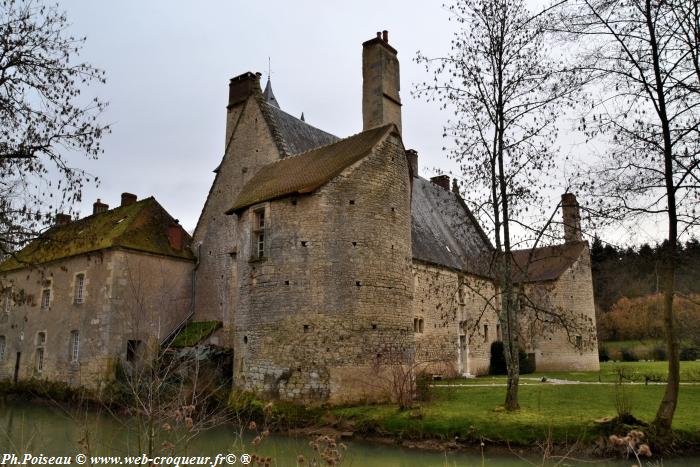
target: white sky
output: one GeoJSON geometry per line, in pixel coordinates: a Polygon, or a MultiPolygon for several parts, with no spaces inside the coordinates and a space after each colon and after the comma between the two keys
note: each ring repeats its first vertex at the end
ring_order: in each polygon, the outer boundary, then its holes
{"type": "MultiPolygon", "coordinates": [[[[361,43],[375,36],[377,30],[388,29],[390,43],[398,49],[401,66],[403,136],[406,147],[418,150],[421,176],[433,176],[438,168],[448,171],[455,166],[442,151],[442,128],[449,115],[436,106],[412,97],[413,84],[431,78],[414,60],[418,50],[432,57],[448,51],[453,28],[441,1],[411,0],[298,1],[182,0],[116,1],[63,0],[60,4],[67,12],[74,34],[88,36],[80,58],[107,71],[107,85],[89,90],[111,103],[103,119],[113,124],[112,133],[104,138],[104,155],[96,162],[81,161],[81,165],[102,179],[100,188],[87,187],[79,210],[83,216],[91,213],[92,204],[98,197],[111,206],[117,206],[121,191],[133,192],[141,198],[153,195],[188,230],[193,230],[224,149],[225,111],[229,79],[248,70],[263,72],[263,86],[271,57],[273,90],[283,110],[297,116],[304,112],[307,122],[343,138],[361,130],[361,43]]],[[[638,241],[650,241],[646,235],[638,241]]],[[[565,154],[573,149],[561,148],[565,154]]]]}

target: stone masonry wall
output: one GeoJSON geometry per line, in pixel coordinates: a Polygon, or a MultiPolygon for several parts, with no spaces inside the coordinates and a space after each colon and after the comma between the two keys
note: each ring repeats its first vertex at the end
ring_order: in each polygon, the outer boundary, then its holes
{"type": "Polygon", "coordinates": [[[492,284],[488,281],[443,267],[413,260],[414,289],[414,320],[423,320],[422,333],[419,327],[416,337],[418,360],[426,363],[426,371],[446,376],[461,374],[480,375],[488,372],[491,343],[497,339],[497,316],[494,306],[487,304],[494,294],[492,284]]]}
{"type": "Polygon", "coordinates": [[[412,294],[408,166],[400,139],[392,135],[371,154],[348,169],[312,194],[277,200],[243,211],[238,224],[238,286],[241,292],[235,319],[234,380],[237,387],[261,393],[267,397],[301,401],[329,401],[333,403],[385,397],[390,390],[385,366],[403,361],[413,348],[411,300],[412,294]],[[266,208],[266,260],[251,260],[251,224],[253,210],[266,208]]]}
{"type": "Polygon", "coordinates": [[[257,101],[253,97],[228,109],[227,120],[226,151],[200,217],[194,236],[194,252],[199,258],[196,277],[195,321],[218,320],[223,322],[224,327],[219,344],[230,345],[229,338],[237,298],[237,290],[233,287],[236,271],[235,259],[231,256],[238,244],[236,237],[237,216],[224,214],[231,206],[243,185],[263,166],[280,158],[279,152],[275,144],[257,101]]]}
{"type": "Polygon", "coordinates": [[[184,317],[189,307],[188,286],[192,262],[118,250],[103,250],[99,252],[69,258],[49,264],[6,273],[0,279],[4,287],[11,286],[15,298],[8,314],[0,310],[0,335],[5,337],[6,347],[0,362],[0,379],[13,379],[19,352],[18,380],[36,379],[56,381],[97,389],[114,375],[115,364],[118,358],[123,358],[126,350],[126,339],[132,338],[125,317],[134,315],[132,300],[125,300],[127,288],[132,295],[137,290],[142,296],[142,317],[153,321],[139,337],[145,340],[163,333],[174,322],[184,317]],[[163,299],[157,291],[162,277],[171,283],[175,290],[170,299],[163,299]],[[81,273],[85,275],[82,304],[75,301],[76,275],[81,273]],[[78,360],[72,361],[71,331],[78,331],[80,339],[78,360]],[[41,306],[42,291],[46,288],[51,291],[49,306],[45,310],[41,306]],[[130,276],[139,279],[135,284],[126,280],[125,262],[131,263],[130,276]],[[44,349],[43,370],[39,372],[37,358],[38,349],[44,349]],[[45,342],[39,342],[39,332],[45,333],[45,342]]]}

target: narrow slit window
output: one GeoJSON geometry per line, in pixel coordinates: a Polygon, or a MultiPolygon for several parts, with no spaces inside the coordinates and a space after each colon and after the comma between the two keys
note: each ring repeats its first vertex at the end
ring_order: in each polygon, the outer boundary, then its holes
{"type": "Polygon", "coordinates": [[[84,301],[84,295],[85,275],[81,273],[75,276],[75,284],[74,303],[78,304],[82,304],[84,301]]]}
{"type": "Polygon", "coordinates": [[[140,358],[142,350],[142,340],[127,340],[127,349],[126,358],[127,362],[137,362],[140,358]]]}
{"type": "Polygon", "coordinates": [[[580,350],[582,347],[582,337],[581,335],[577,335],[575,338],[575,342],[576,348],[580,350]]]}
{"type": "Polygon", "coordinates": [[[489,340],[489,328],[487,324],[486,323],[483,327],[484,333],[484,342],[488,342],[489,340]]]}
{"type": "Polygon", "coordinates": [[[0,362],[4,361],[6,348],[6,339],[4,335],[0,337],[0,362]]]}
{"type": "Polygon", "coordinates": [[[422,333],[424,332],[424,320],[421,318],[418,323],[419,331],[417,332],[422,333]]]}
{"type": "Polygon", "coordinates": [[[35,368],[37,373],[41,373],[43,372],[44,364],[44,349],[42,348],[38,348],[36,349],[35,360],[35,368]]]}
{"type": "Polygon", "coordinates": [[[51,296],[51,290],[50,286],[51,284],[49,281],[46,287],[42,289],[41,302],[41,310],[45,310],[49,309],[51,296]]]}
{"type": "Polygon", "coordinates": [[[73,363],[77,363],[79,359],[79,355],[80,339],[79,331],[75,330],[71,331],[70,344],[70,361],[73,363]]]}
{"type": "Polygon", "coordinates": [[[266,220],[265,209],[261,208],[253,212],[253,230],[252,234],[253,242],[253,252],[252,257],[255,259],[261,259],[265,258],[266,230],[266,220]]]}

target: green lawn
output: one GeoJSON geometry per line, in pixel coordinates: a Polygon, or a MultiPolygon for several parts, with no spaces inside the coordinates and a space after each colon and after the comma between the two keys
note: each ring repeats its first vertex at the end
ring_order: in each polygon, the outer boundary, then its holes
{"type": "MultiPolygon", "coordinates": [[[[633,414],[641,420],[652,421],[664,389],[664,385],[625,384],[621,390],[616,384],[559,385],[527,381],[533,384],[520,387],[520,411],[513,413],[504,412],[501,408],[505,394],[505,387],[435,386],[432,390],[432,401],[411,410],[399,411],[395,406],[385,405],[350,407],[334,409],[334,413],[341,418],[352,420],[358,430],[371,430],[390,433],[395,436],[452,438],[456,436],[477,440],[483,438],[520,444],[528,444],[545,439],[550,429],[555,442],[572,442],[578,439],[591,440],[603,433],[601,426],[595,420],[616,415],[615,402],[617,393],[622,390],[631,404],[633,414]]],[[[700,385],[686,385],[681,388],[679,404],[674,422],[674,429],[690,440],[699,440],[700,433],[700,385]]],[[[525,376],[535,378],[544,376],[583,381],[598,381],[598,373],[550,373],[525,376]]],[[[652,371],[662,372],[662,366],[655,362],[623,364],[629,374],[642,374],[652,371]]],[[[613,382],[616,378],[613,367],[619,364],[604,364],[600,372],[601,380],[613,382]]],[[[682,362],[682,370],[687,375],[700,371],[700,362],[682,362]]],[[[473,383],[486,382],[503,383],[503,378],[488,377],[454,381],[473,383]]]]}

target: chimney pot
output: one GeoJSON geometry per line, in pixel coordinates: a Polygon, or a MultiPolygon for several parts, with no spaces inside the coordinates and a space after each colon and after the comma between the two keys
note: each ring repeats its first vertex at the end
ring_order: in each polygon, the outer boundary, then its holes
{"type": "Polygon", "coordinates": [[[125,192],[121,194],[121,205],[119,206],[127,206],[133,204],[137,202],[137,196],[133,194],[126,192],[125,192]]]}
{"type": "Polygon", "coordinates": [[[377,31],[376,36],[379,39],[381,39],[382,35],[380,31],[377,31]]]}
{"type": "Polygon", "coordinates": [[[461,196],[460,193],[459,186],[456,178],[452,179],[452,192],[457,195],[461,196]]]}
{"type": "Polygon", "coordinates": [[[565,243],[569,243],[582,241],[583,237],[582,237],[580,213],[580,209],[575,195],[571,193],[564,193],[561,197],[562,212],[564,228],[564,237],[565,243]]]}
{"type": "Polygon", "coordinates": [[[436,184],[442,188],[447,191],[450,191],[450,177],[447,175],[440,175],[433,177],[430,179],[432,183],[436,184]]]}
{"type": "Polygon", "coordinates": [[[106,212],[109,208],[110,207],[106,204],[101,202],[101,201],[98,197],[97,202],[93,203],[93,214],[97,214],[99,213],[106,212]]]}
{"type": "Polygon", "coordinates": [[[60,226],[66,225],[70,223],[71,221],[71,216],[67,214],[61,213],[57,213],[55,217],[55,225],[60,226]]]}

